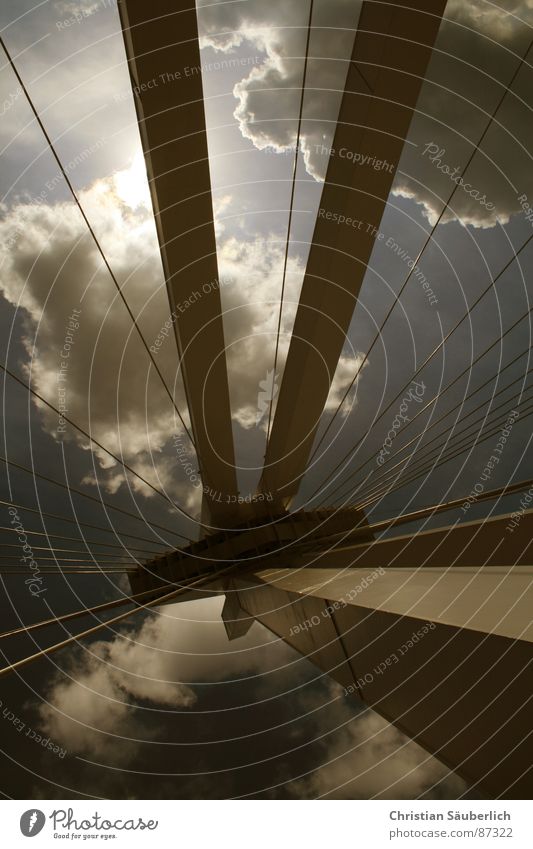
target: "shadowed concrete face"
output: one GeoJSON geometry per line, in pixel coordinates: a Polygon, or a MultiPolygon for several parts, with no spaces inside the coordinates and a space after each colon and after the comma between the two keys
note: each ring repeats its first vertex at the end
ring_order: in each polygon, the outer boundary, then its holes
{"type": "Polygon", "coordinates": [[[378,231],[446,3],[442,0],[411,2],[408,7],[381,3],[363,3],[335,133],[300,299],[265,461],[261,488],[273,494],[277,504],[287,508],[298,489],[306,467],[315,434],[324,408],[376,238],[382,238],[378,231]]]}
{"type": "Polygon", "coordinates": [[[173,3],[171,11],[164,0],[148,4],[139,0],[124,0],[120,4],[126,49],[132,81],[170,305],[170,313],[178,345],[180,364],[203,485],[206,522],[221,525],[230,522],[236,511],[231,499],[237,495],[237,487],[215,240],[196,10],[187,2],[173,3]],[[198,69],[178,85],[173,85],[172,75],[177,67],[198,69]]]}
{"type": "Polygon", "coordinates": [[[463,777],[472,788],[491,797],[530,798],[533,776],[528,739],[531,729],[530,713],[532,644],[526,641],[405,615],[375,609],[375,599],[366,607],[367,592],[375,592],[383,578],[365,574],[370,588],[350,596],[346,586],[358,587],[363,580],[359,570],[349,570],[336,579],[333,574],[324,589],[311,591],[307,584],[314,578],[305,570],[291,575],[291,591],[280,588],[284,582],[257,574],[235,580],[239,607],[286,641],[342,685],[346,696],[360,699],[463,777]],[[343,603],[336,600],[341,590],[343,603]]]}

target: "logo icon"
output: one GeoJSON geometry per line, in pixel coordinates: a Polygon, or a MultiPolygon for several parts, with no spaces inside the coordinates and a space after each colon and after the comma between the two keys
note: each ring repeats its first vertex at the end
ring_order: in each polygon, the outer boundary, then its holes
{"type": "Polygon", "coordinates": [[[37,809],[30,809],[23,813],[20,819],[20,828],[23,835],[27,837],[32,837],[40,833],[45,824],[46,820],[45,814],[41,811],[37,809]]]}

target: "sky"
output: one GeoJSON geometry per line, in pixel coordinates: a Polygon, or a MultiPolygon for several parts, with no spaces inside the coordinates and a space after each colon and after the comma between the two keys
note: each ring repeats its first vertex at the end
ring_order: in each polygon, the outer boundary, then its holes
{"type": "MultiPolygon", "coordinates": [[[[149,772],[161,797],[274,796],[285,798],[450,795],[468,792],[460,780],[373,712],[342,696],[342,689],[257,623],[243,639],[228,644],[220,617],[221,598],[215,597],[165,608],[31,668],[2,686],[2,705],[67,753],[59,758],[4,718],[0,725],[6,775],[5,794],[18,797],[143,796],[149,772]]],[[[24,388],[5,378],[3,457],[92,495],[92,501],[3,463],[2,499],[73,519],[73,525],[24,513],[24,528],[121,545],[128,533],[128,547],[174,546],[198,533],[199,493],[176,460],[176,441],[184,431],[152,368],[4,56],[0,72],[0,272],[2,361],[56,406],[59,399],[57,376],[67,336],[72,339],[64,391],[70,417],[145,478],[125,474],[115,459],[70,427],[60,434],[57,414],[31,399],[24,388]],[[156,484],[181,506],[181,514],[164,504],[145,481],[156,484]],[[103,526],[89,532],[76,522],[103,526]]],[[[375,461],[413,374],[529,237],[533,224],[523,209],[533,202],[533,171],[527,146],[531,136],[532,0],[449,2],[401,160],[363,285],[315,444],[323,434],[408,273],[405,257],[416,258],[455,186],[438,163],[462,169],[482,136],[482,147],[468,168],[468,180],[486,203],[457,190],[419,264],[437,300],[435,304],[412,277],[306,475],[296,506],[305,507],[318,487],[325,502],[352,500],[382,480],[375,461]],[[324,478],[347,454],[351,464],[323,491],[324,478]],[[356,469],[352,484],[333,492],[356,469]],[[501,97],[518,68],[511,93],[501,97]]],[[[232,414],[241,492],[254,492],[264,451],[266,420],[258,418],[258,393],[273,364],[309,4],[238,0],[198,4],[203,81],[232,414]]],[[[0,30],[146,339],[155,339],[168,317],[168,303],[116,4],[102,0],[4,0],[0,14],[0,30]]],[[[501,335],[529,310],[533,248],[529,244],[421,373],[425,402],[443,393],[394,444],[395,451],[421,431],[408,463],[417,463],[428,439],[477,420],[468,413],[497,394],[501,422],[521,402],[527,410],[531,321],[527,316],[500,342],[501,335]],[[426,431],[454,406],[450,417],[426,431]],[[488,355],[469,365],[495,341],[488,355]],[[470,401],[467,394],[487,383],[470,401]]],[[[317,0],[313,19],[276,383],[280,383],[327,160],[360,8],[353,0],[317,0]]],[[[6,627],[126,593],[126,579],[108,574],[99,578],[47,576],[47,593],[36,600],[17,576],[4,581],[6,627]]],[[[469,433],[469,452],[369,506],[372,520],[471,492],[499,434],[475,447],[479,423],[469,433]]],[[[491,487],[531,476],[530,420],[519,416],[491,487]]],[[[188,419],[171,336],[158,353],[158,364],[188,419]]],[[[23,639],[11,642],[4,659],[13,660],[28,649],[23,639]]],[[[468,518],[493,508],[475,505],[468,518]]]]}

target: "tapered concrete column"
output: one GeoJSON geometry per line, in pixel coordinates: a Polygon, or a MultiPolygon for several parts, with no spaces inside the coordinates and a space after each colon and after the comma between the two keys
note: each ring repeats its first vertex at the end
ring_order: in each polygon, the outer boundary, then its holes
{"type": "Polygon", "coordinates": [[[360,699],[463,777],[477,793],[491,797],[530,798],[533,788],[531,745],[533,632],[531,622],[533,569],[490,569],[480,571],[462,568],[451,570],[344,570],[265,570],[236,579],[239,606],[316,664],[325,673],[343,685],[343,697],[360,699]]]}
{"type": "Polygon", "coordinates": [[[170,305],[169,313],[175,332],[191,423],[208,511],[204,519],[220,525],[231,522],[237,511],[234,500],[237,488],[216,248],[196,12],[194,3],[183,0],[120,0],[119,6],[140,131],[144,152],[170,305]]]}
{"type": "Polygon", "coordinates": [[[363,3],[331,152],[304,280],[265,460],[261,489],[273,493],[278,508],[287,508],[298,489],[343,347],[382,218],[445,6],[446,0],[411,0],[406,5],[372,1],[363,3]]]}

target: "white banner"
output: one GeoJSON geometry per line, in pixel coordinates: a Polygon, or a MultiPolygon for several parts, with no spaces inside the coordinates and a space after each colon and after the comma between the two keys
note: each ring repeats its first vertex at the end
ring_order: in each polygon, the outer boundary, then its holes
{"type": "Polygon", "coordinates": [[[532,847],[530,805],[528,801],[430,801],[336,801],[329,804],[324,801],[255,801],[93,800],[71,801],[23,800],[2,802],[2,845],[9,849],[21,846],[45,847],[62,845],[67,842],[88,845],[175,847],[185,843],[217,849],[286,849],[290,847],[331,847],[334,843],[358,848],[365,842],[370,849],[385,847],[474,846],[532,847]]]}

